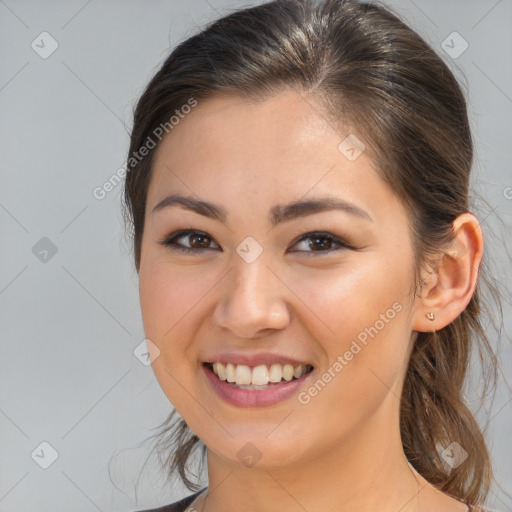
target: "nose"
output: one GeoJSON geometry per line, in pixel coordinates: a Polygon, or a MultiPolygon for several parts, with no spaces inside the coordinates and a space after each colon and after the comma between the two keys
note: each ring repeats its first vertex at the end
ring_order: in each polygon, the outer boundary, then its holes
{"type": "Polygon", "coordinates": [[[235,336],[239,338],[256,338],[268,335],[274,330],[284,329],[290,323],[290,315],[286,301],[286,292],[287,288],[274,271],[270,269],[262,256],[250,263],[235,255],[234,267],[226,278],[224,286],[220,289],[220,297],[213,312],[213,320],[216,327],[222,329],[227,329],[235,336]]]}

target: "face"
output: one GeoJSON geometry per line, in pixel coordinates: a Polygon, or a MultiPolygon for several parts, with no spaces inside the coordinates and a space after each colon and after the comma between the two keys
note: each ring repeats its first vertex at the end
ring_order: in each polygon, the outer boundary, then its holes
{"type": "Polygon", "coordinates": [[[342,450],[362,431],[384,436],[397,427],[400,390],[411,340],[414,300],[411,291],[414,276],[413,249],[404,205],[377,174],[366,151],[357,157],[352,128],[331,125],[314,99],[288,90],[263,101],[252,102],[233,96],[216,96],[200,102],[162,141],[156,152],[148,194],[140,266],[140,297],[145,334],[152,344],[153,368],[161,388],[189,426],[217,457],[240,464],[246,454],[260,457],[259,465],[274,467],[306,460],[325,450],[342,450]]]}

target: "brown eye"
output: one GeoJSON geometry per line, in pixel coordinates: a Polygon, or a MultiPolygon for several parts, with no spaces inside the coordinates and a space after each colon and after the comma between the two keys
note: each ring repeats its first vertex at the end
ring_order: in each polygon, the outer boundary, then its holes
{"type": "Polygon", "coordinates": [[[173,234],[172,234],[167,238],[160,242],[161,244],[169,247],[169,248],[183,252],[198,252],[207,249],[211,249],[210,245],[213,239],[207,234],[202,232],[191,230],[182,230],[173,234]],[[188,240],[189,245],[183,245],[177,241],[182,240],[188,240]]]}
{"type": "MultiPolygon", "coordinates": [[[[330,233],[322,232],[313,232],[302,236],[294,245],[302,245],[302,249],[297,252],[321,253],[329,253],[343,249],[352,249],[352,246],[339,238],[330,233]],[[333,248],[333,246],[338,246],[338,248],[333,248]]],[[[291,251],[296,252],[298,251],[291,251]]]]}
{"type": "MultiPolygon", "coordinates": [[[[204,250],[221,249],[207,233],[194,230],[181,230],[160,241],[161,244],[170,248],[170,249],[186,253],[198,253],[204,250]],[[189,245],[183,245],[179,240],[187,240],[189,245]],[[215,243],[215,248],[209,245],[215,243]]],[[[339,238],[327,232],[312,232],[302,236],[293,246],[303,246],[298,250],[290,251],[295,252],[310,253],[309,255],[316,253],[330,253],[344,249],[354,249],[351,245],[339,238]]]]}
{"type": "Polygon", "coordinates": [[[209,237],[205,235],[201,234],[194,234],[192,235],[185,235],[186,237],[190,236],[190,243],[192,247],[197,248],[204,248],[208,245],[209,241],[209,237]]]}

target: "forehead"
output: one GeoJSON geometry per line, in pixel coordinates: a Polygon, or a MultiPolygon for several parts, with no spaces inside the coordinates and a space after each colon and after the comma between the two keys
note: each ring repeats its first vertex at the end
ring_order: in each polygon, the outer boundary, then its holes
{"type": "Polygon", "coordinates": [[[245,208],[281,203],[302,198],[307,195],[338,196],[361,203],[371,209],[372,203],[384,201],[389,205],[397,199],[375,171],[371,160],[364,151],[355,159],[345,151],[353,136],[359,140],[350,127],[334,126],[322,106],[310,96],[292,91],[284,91],[271,97],[256,101],[235,96],[219,95],[203,100],[166,135],[156,150],[148,198],[149,207],[157,203],[165,193],[179,192],[197,196],[214,202],[243,204],[245,208]]]}
{"type": "Polygon", "coordinates": [[[327,133],[333,129],[322,112],[319,104],[304,95],[290,91],[286,91],[263,100],[256,101],[232,95],[217,95],[204,100],[200,100],[192,112],[184,117],[164,139],[157,151],[157,162],[160,156],[166,161],[172,160],[176,163],[193,160],[213,169],[219,170],[226,167],[235,168],[246,172],[257,169],[264,170],[273,162],[285,162],[292,163],[314,155],[318,144],[327,133]]]}

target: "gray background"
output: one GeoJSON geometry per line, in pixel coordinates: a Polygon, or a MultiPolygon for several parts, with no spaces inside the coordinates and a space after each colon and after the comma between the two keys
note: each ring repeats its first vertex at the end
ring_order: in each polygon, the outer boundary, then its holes
{"type": "MultiPolygon", "coordinates": [[[[250,2],[214,0],[46,1],[0,0],[0,148],[1,160],[0,225],[2,234],[0,276],[1,348],[0,367],[0,512],[127,511],[168,503],[188,493],[182,485],[166,486],[154,457],[146,461],[150,446],[144,442],[171,409],[152,372],[132,353],[144,339],[137,296],[137,276],[133,269],[129,245],[123,233],[120,205],[121,184],[99,201],[92,194],[125,163],[132,108],[146,83],[175,44],[215,17],[250,2]],[[57,50],[45,59],[30,46],[34,40],[40,53],[52,49],[49,36],[38,36],[46,30],[58,44],[57,50]],[[39,465],[50,462],[51,448],[41,442],[49,443],[59,456],[46,470],[39,465]]],[[[511,133],[512,91],[512,0],[452,1],[399,0],[389,2],[437,49],[465,84],[476,145],[474,188],[489,201],[475,205],[487,235],[487,245],[497,276],[510,289],[510,243],[503,240],[512,215],[511,133]],[[451,56],[440,46],[456,30],[470,46],[458,57],[451,56]]],[[[500,487],[494,486],[487,505],[503,512],[512,510],[511,371],[511,295],[505,295],[505,323],[500,340],[502,373],[491,411],[487,435],[500,487]]],[[[461,48],[461,39],[450,45],[461,48]]]]}

